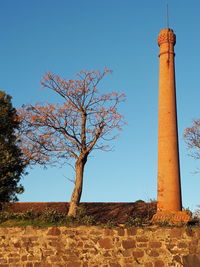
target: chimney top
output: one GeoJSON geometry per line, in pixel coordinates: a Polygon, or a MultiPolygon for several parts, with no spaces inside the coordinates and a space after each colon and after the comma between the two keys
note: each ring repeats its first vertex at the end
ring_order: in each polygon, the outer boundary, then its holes
{"type": "Polygon", "coordinates": [[[163,44],[164,43],[172,43],[174,46],[176,42],[176,36],[173,31],[173,30],[169,28],[165,28],[161,30],[158,36],[158,44],[159,46],[163,44]]]}

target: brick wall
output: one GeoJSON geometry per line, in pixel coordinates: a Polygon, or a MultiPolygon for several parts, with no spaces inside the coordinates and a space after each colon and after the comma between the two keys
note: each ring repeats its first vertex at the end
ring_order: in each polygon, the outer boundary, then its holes
{"type": "Polygon", "coordinates": [[[200,229],[178,228],[151,228],[147,229],[133,228],[125,229],[121,228],[117,229],[104,229],[96,227],[82,227],[72,228],[62,227],[36,228],[29,226],[24,228],[20,227],[6,228],[0,228],[0,267],[7,267],[18,266],[35,267],[39,266],[54,267],[58,266],[77,267],[140,267],[138,266],[151,267],[176,266],[195,267],[200,266],[200,229]]]}

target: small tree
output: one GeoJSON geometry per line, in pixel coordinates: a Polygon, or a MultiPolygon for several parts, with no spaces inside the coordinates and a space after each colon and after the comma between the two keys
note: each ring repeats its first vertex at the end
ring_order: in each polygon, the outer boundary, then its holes
{"type": "Polygon", "coordinates": [[[190,127],[186,128],[184,135],[184,137],[188,146],[188,147],[191,152],[191,156],[197,159],[200,159],[200,119],[198,119],[193,121],[193,125],[190,127]]]}
{"type": "Polygon", "coordinates": [[[17,139],[15,132],[19,127],[19,122],[17,116],[16,110],[12,107],[11,98],[8,94],[7,96],[3,91],[0,91],[0,202],[18,201],[16,194],[23,192],[23,188],[20,184],[19,186],[18,183],[24,170],[25,166],[23,163],[21,150],[19,149],[17,139]]]}
{"type": "Polygon", "coordinates": [[[97,86],[106,74],[112,72],[105,68],[103,72],[97,71],[81,71],[77,76],[76,80],[69,80],[61,79],[59,76],[48,73],[43,77],[42,85],[56,92],[63,99],[63,103],[55,105],[51,104],[39,104],[24,106],[18,111],[22,122],[21,137],[21,148],[26,155],[29,164],[40,164],[45,166],[48,164],[67,163],[71,157],[74,161],[75,171],[76,172],[75,185],[71,198],[68,216],[76,216],[76,211],[79,204],[82,192],[84,168],[90,153],[93,149],[107,150],[108,148],[103,141],[112,140],[117,136],[111,136],[111,132],[116,129],[120,130],[124,123],[122,115],[118,113],[117,107],[120,102],[124,101],[125,95],[114,92],[110,93],[102,94],[97,90],[97,86]]]}

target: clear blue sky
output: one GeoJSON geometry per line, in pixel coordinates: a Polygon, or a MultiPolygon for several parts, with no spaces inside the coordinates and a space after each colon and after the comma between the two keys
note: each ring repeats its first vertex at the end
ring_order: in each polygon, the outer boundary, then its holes
{"type": "MultiPolygon", "coordinates": [[[[106,90],[124,92],[127,96],[127,102],[121,105],[121,111],[124,115],[128,124],[121,133],[119,138],[113,142],[114,151],[108,153],[99,151],[92,153],[86,167],[82,201],[115,202],[131,202],[140,199],[147,201],[151,199],[156,199],[157,167],[157,117],[158,83],[158,56],[157,36],[160,30],[166,27],[166,4],[169,4],[170,27],[174,30],[177,36],[176,53],[176,73],[181,171],[182,183],[183,206],[193,209],[199,204],[200,174],[193,174],[200,163],[189,157],[182,137],[185,128],[192,123],[192,119],[200,117],[199,101],[200,97],[200,48],[200,0],[194,0],[120,0],[30,0],[1,0],[0,5],[0,89],[5,91],[13,97],[13,103],[15,107],[28,103],[43,101],[54,102],[58,100],[53,93],[41,89],[40,81],[45,72],[51,71],[67,78],[74,78],[74,74],[83,69],[97,70],[107,67],[113,70],[113,74],[105,79],[102,85],[106,90]]],[[[21,201],[69,201],[73,185],[66,177],[72,178],[72,172],[70,167],[66,166],[61,169],[51,168],[44,170],[39,167],[28,169],[30,175],[23,177],[22,182],[25,188],[25,193],[19,197],[21,201]]]]}

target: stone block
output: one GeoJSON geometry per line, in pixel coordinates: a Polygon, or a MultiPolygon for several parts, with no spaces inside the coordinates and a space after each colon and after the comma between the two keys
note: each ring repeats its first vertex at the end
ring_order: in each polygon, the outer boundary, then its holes
{"type": "Polygon", "coordinates": [[[84,244],[82,241],[80,241],[77,243],[77,247],[78,247],[82,248],[84,244]]]}
{"type": "Polygon", "coordinates": [[[137,228],[136,227],[132,227],[127,229],[127,233],[129,236],[133,236],[137,234],[137,228]]]}
{"type": "Polygon", "coordinates": [[[94,235],[97,236],[102,235],[102,231],[92,230],[91,232],[90,230],[90,235],[94,235]]]}
{"type": "Polygon", "coordinates": [[[112,267],[120,267],[122,266],[118,263],[110,263],[109,266],[112,267]]]}
{"type": "Polygon", "coordinates": [[[189,245],[185,242],[181,242],[179,243],[178,244],[178,248],[187,248],[188,246],[189,245]]]}
{"type": "Polygon", "coordinates": [[[133,251],[133,254],[134,258],[140,258],[144,256],[144,251],[140,250],[135,250],[137,251],[133,251]]]}
{"type": "Polygon", "coordinates": [[[113,236],[114,234],[113,230],[111,229],[104,229],[104,235],[107,236],[113,236]]]}
{"type": "Polygon", "coordinates": [[[1,264],[6,264],[4,265],[8,264],[8,261],[6,259],[2,259],[1,262],[1,264]]]}
{"type": "Polygon", "coordinates": [[[192,240],[189,244],[189,253],[192,254],[196,254],[198,249],[198,240],[192,240]]]}
{"type": "Polygon", "coordinates": [[[33,235],[35,232],[35,228],[32,226],[27,226],[26,225],[24,234],[27,235],[33,235]]]}
{"type": "Polygon", "coordinates": [[[21,261],[27,261],[27,255],[23,255],[22,257],[21,255],[21,261]]]}
{"type": "Polygon", "coordinates": [[[60,229],[56,227],[52,227],[48,232],[47,235],[57,236],[61,234],[61,233],[60,229]]]}
{"type": "Polygon", "coordinates": [[[43,249],[43,256],[49,256],[53,254],[53,251],[49,249],[45,249],[44,251],[43,249]]]}
{"type": "Polygon", "coordinates": [[[138,242],[137,243],[137,247],[140,248],[147,248],[148,243],[146,242],[140,242],[142,243],[138,242]]]}
{"type": "Polygon", "coordinates": [[[156,250],[150,250],[149,254],[148,252],[149,256],[155,257],[158,257],[159,256],[159,252],[156,250]]]}
{"type": "Polygon", "coordinates": [[[21,243],[20,242],[16,242],[15,244],[14,242],[14,247],[16,248],[20,248],[21,247],[21,243]]]}
{"type": "Polygon", "coordinates": [[[98,242],[101,248],[109,249],[113,248],[113,246],[112,242],[110,238],[101,238],[98,242]]]}
{"type": "Polygon", "coordinates": [[[200,228],[196,228],[195,231],[195,237],[198,239],[200,239],[200,228]]]}
{"type": "Polygon", "coordinates": [[[124,236],[125,234],[125,230],[122,228],[120,228],[117,230],[118,236],[124,236]]]}
{"type": "Polygon", "coordinates": [[[12,263],[18,263],[20,260],[19,256],[18,258],[9,258],[8,260],[9,264],[12,263]]]}
{"type": "Polygon", "coordinates": [[[163,261],[162,260],[158,260],[156,261],[155,262],[154,267],[165,267],[165,265],[163,261]]]}
{"type": "Polygon", "coordinates": [[[182,228],[172,228],[170,233],[170,237],[172,238],[176,238],[180,239],[182,236],[183,231],[182,228]]]}
{"type": "Polygon", "coordinates": [[[107,258],[108,256],[110,259],[111,255],[107,250],[103,255],[103,257],[107,258]]]}
{"type": "Polygon", "coordinates": [[[59,247],[60,243],[56,241],[51,241],[50,243],[49,241],[49,246],[54,247],[59,247]]]}
{"type": "Polygon", "coordinates": [[[187,250],[183,249],[176,249],[174,250],[173,251],[172,249],[171,254],[176,255],[185,255],[187,252],[187,250]]]}
{"type": "Polygon", "coordinates": [[[140,236],[136,238],[136,241],[139,242],[148,242],[148,238],[145,236],[140,236]]]}
{"type": "Polygon", "coordinates": [[[73,263],[69,263],[65,266],[70,267],[81,267],[82,264],[79,262],[71,262],[73,263]]]}
{"type": "Polygon", "coordinates": [[[200,265],[200,255],[194,255],[196,254],[192,255],[183,256],[183,266],[186,267],[199,267],[200,265]]]}
{"type": "Polygon", "coordinates": [[[162,243],[157,241],[150,241],[149,243],[149,247],[152,248],[160,248],[162,245],[162,243]]]}
{"type": "Polygon", "coordinates": [[[123,258],[124,257],[128,257],[132,256],[132,254],[130,250],[126,250],[122,251],[123,258]]]}
{"type": "Polygon", "coordinates": [[[194,234],[192,229],[190,228],[186,228],[185,231],[186,235],[190,237],[192,237],[194,234]]]}
{"type": "Polygon", "coordinates": [[[135,240],[129,239],[125,240],[122,241],[122,246],[124,249],[128,249],[135,248],[136,247],[135,242],[135,240]]]}

